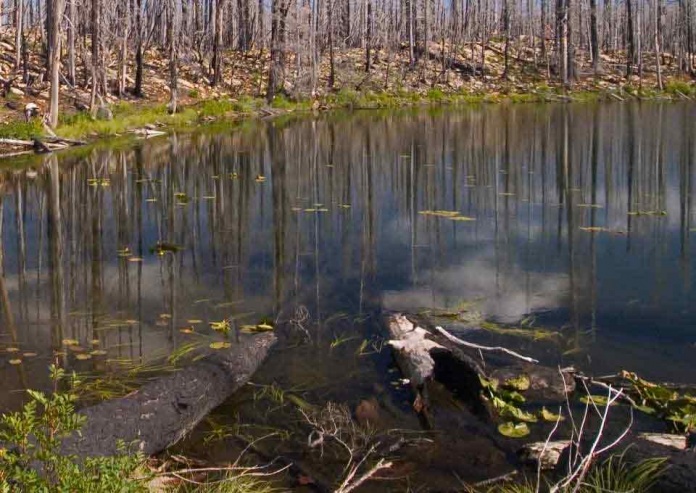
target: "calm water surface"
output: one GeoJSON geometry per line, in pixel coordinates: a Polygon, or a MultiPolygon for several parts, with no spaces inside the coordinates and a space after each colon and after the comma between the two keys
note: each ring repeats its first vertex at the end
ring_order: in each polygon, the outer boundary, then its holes
{"type": "MultiPolygon", "coordinates": [[[[259,376],[259,385],[273,382],[313,402],[331,399],[354,404],[384,390],[395,377],[387,350],[380,351],[382,334],[376,314],[385,309],[468,308],[505,325],[529,322],[561,332],[563,342],[551,348],[523,339],[476,332],[474,338],[505,341],[552,364],[573,364],[599,374],[629,369],[653,379],[696,383],[696,313],[694,279],[694,158],[696,151],[695,105],[681,104],[521,105],[323,115],[290,122],[256,122],[235,129],[211,130],[50,157],[23,170],[3,170],[0,191],[1,258],[0,407],[15,408],[25,387],[46,385],[46,363],[56,351],[65,364],[80,371],[101,371],[118,366],[120,359],[139,363],[157,360],[184,346],[206,346],[219,338],[207,324],[231,316],[240,324],[269,320],[287,321],[306,308],[309,343],[280,351],[259,376]],[[96,346],[108,354],[81,361],[65,344],[71,338],[87,351],[96,346]],[[454,211],[476,220],[458,221],[421,213],[438,210],[454,211]],[[176,251],[156,252],[158,242],[176,251]]],[[[390,399],[407,410],[408,391],[393,391],[390,399]]]]}

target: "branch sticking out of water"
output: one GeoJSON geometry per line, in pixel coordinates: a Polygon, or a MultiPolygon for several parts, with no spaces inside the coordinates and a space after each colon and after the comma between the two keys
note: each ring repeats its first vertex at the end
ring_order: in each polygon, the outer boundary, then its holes
{"type": "Polygon", "coordinates": [[[498,351],[530,363],[538,363],[539,361],[530,357],[522,355],[516,352],[501,346],[496,346],[492,347],[488,346],[484,346],[465,341],[454,336],[439,326],[435,326],[436,331],[445,337],[450,341],[456,344],[482,351],[498,351]]]}

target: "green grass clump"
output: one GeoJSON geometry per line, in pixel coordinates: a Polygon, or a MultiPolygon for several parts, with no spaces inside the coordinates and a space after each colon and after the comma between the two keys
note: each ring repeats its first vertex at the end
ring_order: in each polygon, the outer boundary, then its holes
{"type": "Polygon", "coordinates": [[[34,137],[38,137],[43,135],[43,128],[41,123],[38,119],[34,119],[28,122],[22,121],[5,123],[0,125],[0,138],[6,138],[24,140],[30,140],[34,137]]]}
{"type": "Polygon", "coordinates": [[[433,88],[427,92],[426,97],[428,101],[435,103],[439,103],[445,101],[447,98],[447,96],[441,89],[433,88]]]}
{"type": "Polygon", "coordinates": [[[234,110],[234,102],[229,99],[210,99],[202,102],[196,106],[198,113],[201,117],[212,117],[224,115],[226,113],[234,110]]]}
{"type": "Polygon", "coordinates": [[[687,96],[696,95],[696,89],[693,84],[691,84],[685,81],[677,80],[672,80],[674,81],[667,82],[664,87],[664,91],[668,94],[675,95],[679,95],[679,93],[687,96]]]}
{"type": "MultiPolygon", "coordinates": [[[[634,464],[627,462],[622,454],[610,457],[606,460],[593,466],[579,484],[574,483],[565,488],[560,488],[558,492],[565,493],[575,492],[582,493],[605,493],[609,492],[638,493],[646,493],[652,490],[665,468],[666,458],[650,458],[634,464]]],[[[539,491],[547,491],[551,485],[544,485],[540,488],[528,480],[526,482],[518,483],[511,482],[498,485],[482,490],[471,490],[475,491],[484,491],[488,493],[535,493],[539,491]]]]}

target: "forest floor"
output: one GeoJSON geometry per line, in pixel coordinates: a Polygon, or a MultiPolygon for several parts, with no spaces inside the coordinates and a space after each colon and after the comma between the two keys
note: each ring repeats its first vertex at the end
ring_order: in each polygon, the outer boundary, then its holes
{"type": "MultiPolygon", "coordinates": [[[[222,82],[216,87],[211,87],[209,63],[191,52],[180,55],[178,113],[168,115],[166,104],[169,100],[168,63],[165,53],[152,49],[145,53],[143,97],[137,98],[131,95],[135,70],[131,63],[126,70],[126,93],[119,97],[116,89],[120,68],[116,56],[109,57],[107,76],[112,94],[105,95],[103,102],[114,116],[104,120],[93,119],[87,111],[90,82],[88,69],[80,64],[77,70],[77,86],[64,84],[61,89],[61,116],[56,133],[62,137],[85,139],[119,135],[144,126],[169,128],[257,116],[272,116],[289,112],[316,111],[338,108],[385,108],[426,104],[550,102],[645,99],[695,99],[695,82],[678,71],[675,60],[668,54],[662,55],[663,90],[658,91],[654,56],[645,55],[642,76],[626,76],[625,56],[620,51],[613,56],[601,55],[600,71],[594,73],[587,53],[577,53],[577,76],[569,86],[562,85],[553,74],[554,68],[549,59],[523,38],[512,47],[508,72],[504,77],[504,46],[502,40],[492,40],[485,45],[485,66],[481,69],[482,45],[473,42],[453,50],[445,45],[444,63],[441,44],[433,43],[414,65],[410,64],[407,45],[397,51],[373,50],[370,72],[365,71],[365,50],[359,49],[335,49],[335,75],[333,87],[329,86],[330,63],[327,51],[314,71],[307,60],[288,52],[284,93],[269,106],[262,97],[266,88],[269,58],[267,49],[246,52],[230,51],[225,53],[222,82]]],[[[0,112],[0,138],[28,139],[44,132],[40,120],[25,123],[23,110],[28,103],[37,104],[41,115],[47,110],[49,89],[42,56],[30,56],[27,65],[28,84],[24,83],[22,71],[14,71],[14,47],[12,31],[0,32],[0,78],[4,83],[0,95],[4,100],[0,112]]],[[[29,52],[41,53],[38,48],[29,52]]]]}

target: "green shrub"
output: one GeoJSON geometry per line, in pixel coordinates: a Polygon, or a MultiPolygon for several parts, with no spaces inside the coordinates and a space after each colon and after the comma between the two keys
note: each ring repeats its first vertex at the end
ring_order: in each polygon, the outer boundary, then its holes
{"type": "Polygon", "coordinates": [[[188,91],[188,97],[193,99],[197,99],[201,96],[200,95],[199,91],[195,89],[192,89],[188,91]]]}
{"type": "MultiPolygon", "coordinates": [[[[147,491],[144,478],[136,479],[137,469],[143,461],[142,456],[125,454],[114,457],[98,457],[81,460],[74,456],[61,453],[61,440],[79,431],[86,419],[75,411],[76,394],[72,391],[58,392],[58,385],[65,377],[64,371],[52,365],[50,371],[55,390],[50,396],[41,392],[28,390],[30,399],[21,411],[6,414],[0,417],[0,440],[6,448],[0,449],[0,491],[49,492],[119,492],[126,493],[147,491]]],[[[74,374],[71,378],[72,388],[79,384],[74,374]]]]}

